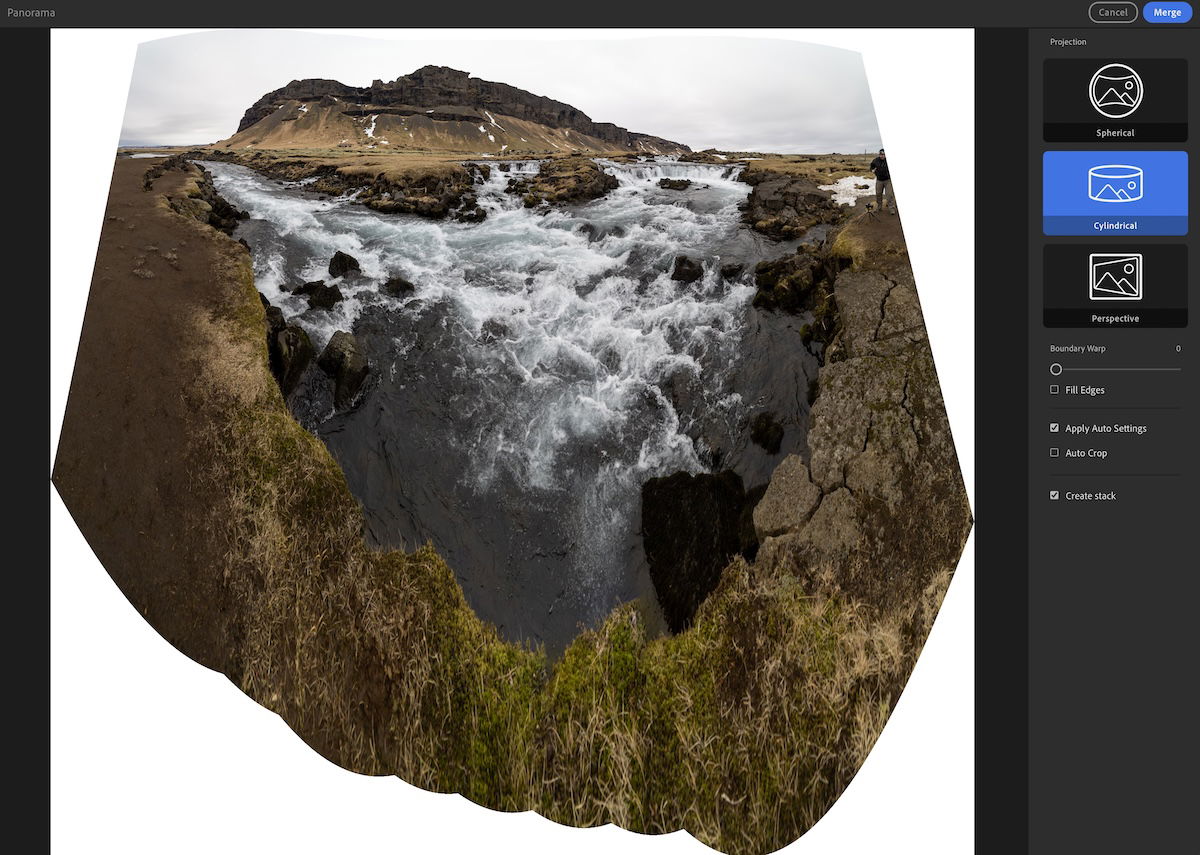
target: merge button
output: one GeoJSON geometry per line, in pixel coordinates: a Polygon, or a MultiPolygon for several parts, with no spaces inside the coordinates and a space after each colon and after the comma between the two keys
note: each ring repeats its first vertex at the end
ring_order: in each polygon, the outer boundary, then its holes
{"type": "Polygon", "coordinates": [[[1138,19],[1139,11],[1138,4],[1131,2],[1093,2],[1089,8],[1089,19],[1095,23],[1132,23],[1138,19]]]}
{"type": "Polygon", "coordinates": [[[1190,4],[1186,2],[1150,2],[1145,5],[1143,15],[1147,23],[1188,23],[1192,17],[1192,10],[1190,4]]]}

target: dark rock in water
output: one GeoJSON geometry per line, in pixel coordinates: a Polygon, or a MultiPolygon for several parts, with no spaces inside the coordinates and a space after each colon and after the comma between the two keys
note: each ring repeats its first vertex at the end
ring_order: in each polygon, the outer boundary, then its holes
{"type": "Polygon", "coordinates": [[[486,218],[487,214],[486,210],[481,207],[476,203],[472,202],[471,204],[462,206],[455,214],[453,218],[457,221],[467,223],[476,223],[483,222],[486,218]]]}
{"type": "Polygon", "coordinates": [[[506,338],[510,335],[511,331],[507,325],[498,319],[490,318],[482,324],[480,339],[482,342],[489,343],[506,338]]]}
{"type": "Polygon", "coordinates": [[[746,497],[741,477],[728,470],[715,475],[704,473],[698,475],[682,472],[669,476],[649,479],[642,487],[642,528],[644,548],[652,581],[669,627],[674,632],[680,632],[691,624],[698,607],[719,583],[722,571],[733,557],[743,552],[743,513],[746,497]]]}
{"type": "Polygon", "coordinates": [[[776,419],[773,413],[767,412],[761,412],[751,421],[751,439],[768,453],[773,455],[778,453],[784,436],[784,428],[776,419]]]}
{"type": "Polygon", "coordinates": [[[400,276],[392,276],[380,286],[380,291],[392,297],[401,298],[415,292],[415,284],[400,276]]]}
{"type": "Polygon", "coordinates": [[[328,267],[329,275],[333,278],[338,278],[352,272],[359,272],[361,269],[359,262],[353,257],[341,251],[336,251],[334,255],[331,259],[328,267]]]}
{"type": "Polygon", "coordinates": [[[294,390],[315,354],[315,350],[306,332],[298,325],[286,325],[268,341],[268,347],[271,369],[285,398],[294,390]]]}
{"type": "Polygon", "coordinates": [[[315,350],[306,332],[298,326],[287,324],[281,309],[272,305],[266,297],[260,293],[260,300],[264,306],[267,327],[266,336],[270,369],[286,399],[292,392],[315,354],[315,350]]]}
{"type": "Polygon", "coordinates": [[[285,328],[286,324],[282,310],[278,307],[267,304],[265,308],[268,339],[285,328]]]}
{"type": "Polygon", "coordinates": [[[663,178],[659,180],[658,185],[660,188],[674,190],[684,190],[691,186],[692,182],[688,179],[679,179],[663,178]]]}
{"type": "Polygon", "coordinates": [[[703,400],[703,386],[697,371],[687,367],[678,367],[661,383],[661,389],[671,403],[677,414],[681,416],[691,416],[696,412],[703,400]]]}
{"type": "Polygon", "coordinates": [[[862,190],[866,190],[870,189],[870,184],[855,184],[855,189],[862,190]]]}
{"type": "Polygon", "coordinates": [[[676,256],[673,272],[672,271],[671,280],[687,283],[693,282],[701,278],[703,274],[703,267],[701,263],[686,256],[676,256]]]}
{"type": "Polygon", "coordinates": [[[755,268],[755,277],[758,290],[752,304],[759,308],[796,313],[808,308],[808,302],[814,286],[821,274],[819,261],[812,255],[804,252],[800,252],[769,261],[760,262],[755,268]]]}
{"type": "Polygon", "coordinates": [[[720,271],[722,279],[728,281],[736,278],[741,275],[745,268],[745,265],[740,263],[732,263],[721,266],[720,271]]]}
{"type": "Polygon", "coordinates": [[[324,280],[319,280],[312,282],[306,283],[294,289],[293,294],[306,297],[311,308],[328,310],[344,299],[339,287],[335,285],[325,285],[324,280]]]}
{"type": "Polygon", "coordinates": [[[587,237],[590,243],[596,239],[597,231],[595,225],[589,222],[586,222],[576,230],[579,233],[587,237]]]}
{"type": "Polygon", "coordinates": [[[335,382],[334,403],[340,409],[349,406],[361,388],[369,372],[369,365],[354,336],[346,331],[337,331],[332,337],[317,361],[318,366],[335,382]]]}

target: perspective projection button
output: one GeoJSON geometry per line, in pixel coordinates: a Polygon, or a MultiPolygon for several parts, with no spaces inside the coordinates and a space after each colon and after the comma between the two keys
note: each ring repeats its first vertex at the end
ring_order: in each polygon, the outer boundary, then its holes
{"type": "Polygon", "coordinates": [[[1131,23],[1137,20],[1139,14],[1137,5],[1132,2],[1095,2],[1089,6],[1089,19],[1095,23],[1131,23]]]}

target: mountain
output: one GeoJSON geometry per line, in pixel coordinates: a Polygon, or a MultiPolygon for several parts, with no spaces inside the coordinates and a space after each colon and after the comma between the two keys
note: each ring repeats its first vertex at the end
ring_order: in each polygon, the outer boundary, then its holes
{"type": "Polygon", "coordinates": [[[1137,292],[1137,287],[1126,278],[1118,279],[1109,272],[1105,272],[1095,284],[1094,290],[1125,295],[1135,295],[1137,292]]]}
{"type": "Polygon", "coordinates": [[[1132,106],[1136,100],[1132,95],[1118,92],[1110,87],[1101,97],[1098,102],[1100,106],[1113,106],[1119,104],[1125,106],[1132,106]]]}
{"type": "Polygon", "coordinates": [[[459,151],[472,154],[634,151],[650,154],[681,154],[691,151],[686,145],[646,134],[633,132],[612,123],[596,122],[574,106],[503,84],[473,78],[466,72],[440,66],[426,66],[388,83],[376,79],[369,87],[353,87],[333,80],[315,79],[296,80],[265,95],[247,109],[234,136],[215,145],[225,148],[331,148],[459,151]]]}

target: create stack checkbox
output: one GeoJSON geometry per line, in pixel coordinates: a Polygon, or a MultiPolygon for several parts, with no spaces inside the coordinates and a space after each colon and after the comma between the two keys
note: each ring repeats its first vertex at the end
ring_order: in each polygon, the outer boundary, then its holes
{"type": "Polygon", "coordinates": [[[1060,490],[1049,490],[1049,499],[1052,501],[1058,501],[1060,498],[1060,490]]]}

